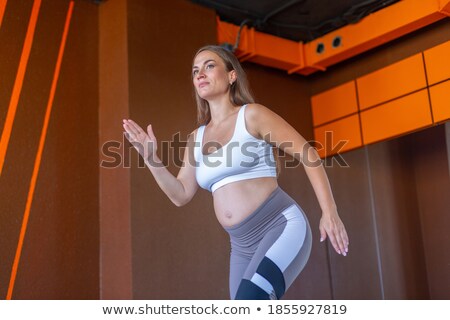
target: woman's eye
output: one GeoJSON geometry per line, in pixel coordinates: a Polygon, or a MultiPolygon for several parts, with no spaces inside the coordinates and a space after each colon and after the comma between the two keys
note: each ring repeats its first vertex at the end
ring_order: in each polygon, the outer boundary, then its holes
{"type": "Polygon", "coordinates": [[[194,70],[192,73],[193,77],[194,76],[198,74],[198,70],[194,70]]]}
{"type": "Polygon", "coordinates": [[[212,64],[208,64],[206,67],[206,69],[210,69],[214,68],[214,65],[212,64]]]}

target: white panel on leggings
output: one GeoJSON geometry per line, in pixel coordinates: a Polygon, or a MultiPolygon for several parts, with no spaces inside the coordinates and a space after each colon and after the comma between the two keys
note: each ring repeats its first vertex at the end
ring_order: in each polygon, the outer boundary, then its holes
{"type": "Polygon", "coordinates": [[[251,279],[251,283],[252,282],[262,289],[268,294],[271,295],[274,291],[273,287],[272,286],[269,281],[268,281],[263,277],[260,275],[256,273],[255,273],[251,279]]]}
{"type": "Polygon", "coordinates": [[[271,260],[284,272],[295,258],[298,254],[304,242],[306,235],[306,223],[302,213],[295,204],[282,211],[287,220],[287,223],[282,233],[269,249],[265,256],[271,260]]]}

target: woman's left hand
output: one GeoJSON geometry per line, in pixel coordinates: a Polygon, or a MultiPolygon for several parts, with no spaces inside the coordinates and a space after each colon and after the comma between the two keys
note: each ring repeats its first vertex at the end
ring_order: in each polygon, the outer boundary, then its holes
{"type": "Polygon", "coordinates": [[[344,225],[339,216],[337,210],[333,209],[335,210],[324,211],[320,220],[319,226],[321,237],[320,242],[324,241],[328,236],[330,241],[337,253],[346,256],[348,252],[349,239],[344,225]]]}

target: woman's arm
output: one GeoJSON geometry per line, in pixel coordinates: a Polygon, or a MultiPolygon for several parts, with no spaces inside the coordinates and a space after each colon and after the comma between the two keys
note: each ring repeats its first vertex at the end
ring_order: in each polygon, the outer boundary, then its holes
{"type": "Polygon", "coordinates": [[[195,176],[195,166],[193,154],[194,146],[194,132],[190,134],[185,150],[183,163],[176,178],[169,172],[157,155],[157,141],[152,129],[151,125],[148,126],[147,133],[137,124],[131,120],[123,120],[123,126],[126,132],[125,135],[130,142],[138,151],[143,158],[148,168],[149,168],[157,183],[162,190],[176,206],[182,206],[188,203],[192,198],[198,189],[198,185],[195,176]]]}
{"type": "Polygon", "coordinates": [[[337,209],[326,173],[322,165],[321,159],[315,149],[290,125],[285,120],[269,109],[259,104],[251,104],[247,106],[246,117],[249,131],[254,134],[279,148],[299,160],[304,166],[307,175],[313,187],[322,211],[322,215],[319,226],[322,242],[328,236],[336,252],[345,256],[348,251],[348,237],[344,226],[338,214],[337,209]]]}

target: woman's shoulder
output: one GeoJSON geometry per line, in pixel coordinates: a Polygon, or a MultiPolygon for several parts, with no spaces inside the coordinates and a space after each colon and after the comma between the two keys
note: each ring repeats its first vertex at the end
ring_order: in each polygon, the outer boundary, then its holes
{"type": "Polygon", "coordinates": [[[248,132],[252,135],[256,137],[261,138],[262,136],[260,130],[261,126],[269,119],[273,116],[273,112],[270,109],[263,105],[258,103],[251,103],[246,105],[245,116],[245,121],[248,132]]]}
{"type": "Polygon", "coordinates": [[[265,106],[261,104],[257,103],[251,103],[246,105],[246,108],[245,117],[248,122],[254,123],[258,123],[262,121],[266,121],[268,119],[272,118],[277,115],[272,110],[265,106]]]}
{"type": "Polygon", "coordinates": [[[271,109],[262,104],[258,103],[248,103],[250,104],[246,104],[246,113],[251,114],[252,116],[272,114],[274,113],[271,109]]]}

